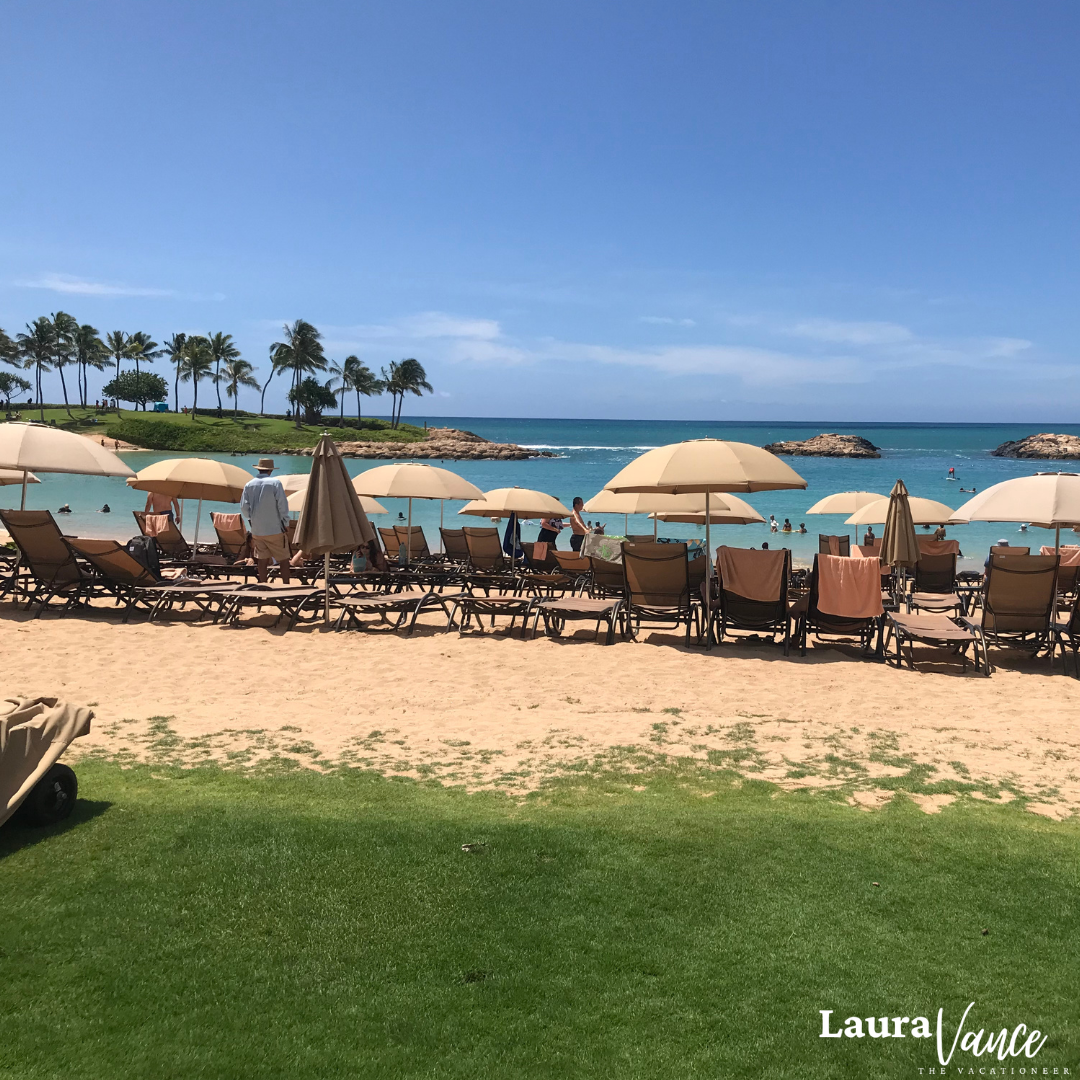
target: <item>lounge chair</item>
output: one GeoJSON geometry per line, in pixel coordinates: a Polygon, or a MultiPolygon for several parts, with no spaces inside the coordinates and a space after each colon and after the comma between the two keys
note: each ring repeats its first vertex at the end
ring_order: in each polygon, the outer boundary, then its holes
{"type": "Polygon", "coordinates": [[[524,572],[521,577],[523,588],[535,595],[545,594],[549,597],[554,596],[555,592],[563,593],[569,587],[573,587],[576,578],[563,574],[553,545],[547,545],[542,558],[537,558],[535,553],[538,544],[522,542],[521,547],[524,557],[524,572]]]}
{"type": "Polygon", "coordinates": [[[440,593],[433,590],[410,589],[394,593],[374,594],[355,593],[332,602],[341,609],[334,629],[355,628],[365,630],[371,628],[361,622],[358,616],[362,614],[378,615],[381,624],[388,624],[390,630],[396,630],[404,626],[407,634],[412,634],[417,618],[425,611],[438,606],[450,621],[454,615],[450,605],[463,594],[440,593]],[[397,621],[391,624],[388,618],[389,614],[397,614],[397,621]]]}
{"type": "Polygon", "coordinates": [[[992,553],[984,587],[981,620],[981,628],[987,644],[1026,651],[1033,657],[1045,648],[1053,650],[1058,566],[1057,557],[992,553]]]}
{"type": "Polygon", "coordinates": [[[880,626],[883,613],[878,567],[871,559],[854,559],[838,556],[817,554],[811,576],[809,594],[791,609],[791,615],[796,622],[794,635],[802,655],[806,655],[808,636],[854,638],[861,644],[864,655],[868,655],[875,646],[880,649],[880,626]]]}
{"type": "Polygon", "coordinates": [[[411,526],[411,538],[409,525],[396,525],[394,528],[399,548],[404,545],[410,561],[430,561],[433,557],[423,530],[422,526],[411,526]]]}
{"type": "Polygon", "coordinates": [[[27,607],[36,602],[40,605],[39,613],[54,597],[65,600],[65,609],[85,601],[95,590],[93,579],[79,565],[51,513],[46,510],[1,510],[0,518],[20,553],[20,560],[29,576],[18,576],[12,585],[15,595],[21,594],[27,598],[27,607]]]}
{"type": "Polygon", "coordinates": [[[454,529],[440,528],[444,557],[448,561],[458,563],[467,563],[469,559],[469,551],[463,529],[454,529]]]}
{"type": "Polygon", "coordinates": [[[788,588],[791,569],[791,553],[786,549],[767,550],[745,549],[722,546],[717,549],[718,602],[713,612],[717,641],[722,641],[728,630],[735,629],[782,638],[784,655],[788,655],[790,642],[790,621],[788,613],[788,588]]]}
{"type": "Polygon", "coordinates": [[[497,529],[489,528],[475,528],[463,527],[469,554],[470,580],[484,585],[489,588],[499,586],[517,588],[516,568],[512,560],[503,551],[497,529]]]}
{"type": "Polygon", "coordinates": [[[686,544],[643,545],[622,543],[625,598],[625,624],[630,635],[635,638],[642,625],[678,628],[681,624],[686,626],[685,640],[688,646],[691,641],[691,634],[695,629],[700,634],[698,608],[693,601],[686,544]]]}
{"type": "Polygon", "coordinates": [[[616,625],[619,621],[622,602],[620,598],[597,599],[577,596],[538,600],[534,605],[533,637],[535,638],[539,619],[544,617],[545,633],[550,636],[560,636],[567,621],[583,619],[596,622],[595,637],[599,642],[601,624],[608,623],[604,644],[613,644],[616,625]]]}
{"type": "Polygon", "coordinates": [[[147,587],[157,585],[161,579],[132,556],[122,544],[112,540],[65,538],[65,543],[74,555],[80,557],[90,564],[99,576],[99,583],[104,591],[114,596],[118,603],[126,604],[123,621],[127,622],[131,612],[141,604],[151,609],[153,605],[142,593],[147,587]]]}
{"type": "Polygon", "coordinates": [[[1067,672],[1067,663],[1068,649],[1072,650],[1074,673],[1080,679],[1080,596],[1071,605],[1069,611],[1061,613],[1057,616],[1054,629],[1057,642],[1061,649],[1063,661],[1063,665],[1067,672]]]}
{"type": "Polygon", "coordinates": [[[284,618],[286,622],[286,631],[292,628],[300,619],[305,608],[317,609],[310,619],[321,618],[324,593],[322,589],[289,586],[277,588],[259,584],[238,586],[225,594],[220,612],[214,621],[236,626],[244,608],[248,606],[256,606],[260,611],[263,606],[277,607],[279,614],[274,626],[284,618]]]}
{"type": "Polygon", "coordinates": [[[833,535],[819,534],[819,554],[838,556],[850,556],[850,535],[833,535]]]}
{"type": "Polygon", "coordinates": [[[573,551],[554,551],[554,556],[562,574],[573,581],[572,592],[583,592],[591,582],[592,572],[592,560],[573,551]]]}
{"type": "Polygon", "coordinates": [[[990,549],[991,555],[1005,555],[1026,556],[1030,554],[1030,547],[1021,547],[1009,545],[993,545],[990,549]]]}
{"type": "Polygon", "coordinates": [[[595,598],[626,598],[626,581],[622,564],[605,560],[595,557],[589,557],[591,570],[590,595],[595,598]]]}
{"type": "Polygon", "coordinates": [[[953,611],[966,614],[963,597],[956,592],[956,572],[957,554],[921,554],[914,568],[914,579],[911,592],[907,599],[908,611],[916,610],[942,613],[953,611]]]}
{"type": "Polygon", "coordinates": [[[399,552],[400,544],[395,527],[377,527],[377,531],[382,542],[388,563],[398,563],[401,557],[399,552]]]}
{"type": "Polygon", "coordinates": [[[170,515],[166,514],[150,514],[139,511],[133,511],[133,515],[142,534],[153,537],[162,555],[169,559],[185,561],[192,557],[193,551],[170,515]]]}
{"type": "Polygon", "coordinates": [[[217,536],[221,555],[229,562],[251,557],[251,535],[244,526],[242,516],[238,513],[228,513],[212,512],[210,517],[217,536]]]}
{"type": "MultiPolygon", "coordinates": [[[[1074,596],[1077,591],[1078,573],[1080,573],[1080,547],[1073,545],[1062,545],[1059,554],[1058,579],[1058,592],[1060,596],[1074,596]]],[[[1041,546],[1040,555],[1053,555],[1058,550],[1051,546],[1041,546]]]]}
{"type": "Polygon", "coordinates": [[[886,634],[883,646],[887,652],[888,634],[892,635],[895,641],[895,663],[898,668],[902,667],[905,647],[910,668],[915,671],[913,643],[918,642],[947,649],[952,654],[961,658],[966,669],[968,646],[973,647],[975,669],[990,675],[985,642],[980,628],[962,617],[952,618],[939,612],[921,611],[914,613],[889,612],[886,616],[886,634]]]}

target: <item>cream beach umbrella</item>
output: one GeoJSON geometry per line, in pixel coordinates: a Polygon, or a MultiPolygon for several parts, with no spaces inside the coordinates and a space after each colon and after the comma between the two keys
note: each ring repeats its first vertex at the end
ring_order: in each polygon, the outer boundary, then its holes
{"type": "Polygon", "coordinates": [[[1064,527],[1076,528],[1080,523],[1080,474],[1059,472],[1055,473],[1039,473],[1002,482],[985,489],[958,508],[949,520],[953,523],[966,523],[971,521],[1024,522],[1044,528],[1054,528],[1056,533],[1055,548],[1060,550],[1060,530],[1064,527]]]}
{"type": "Polygon", "coordinates": [[[528,519],[569,516],[572,512],[555,498],[542,492],[515,486],[511,488],[494,489],[482,494],[482,498],[470,502],[460,510],[459,514],[496,519],[513,515],[520,519],[528,519]]]}
{"type": "Polygon", "coordinates": [[[0,468],[15,470],[25,474],[22,490],[21,508],[25,509],[26,488],[30,472],[67,473],[85,475],[129,477],[136,475],[116,454],[90,439],[66,430],[48,425],[18,422],[0,423],[0,468]]]}
{"type": "MultiPolygon", "coordinates": [[[[661,512],[684,513],[704,512],[704,498],[698,494],[676,495],[653,492],[632,492],[618,493],[604,489],[585,503],[583,509],[590,513],[624,514],[624,532],[628,532],[628,515],[633,514],[646,514],[654,519],[654,538],[656,534],[656,515],[661,512]]],[[[728,505],[715,497],[712,503],[713,509],[728,505]]],[[[678,520],[664,518],[661,520],[678,520]]]]}
{"type": "Polygon", "coordinates": [[[28,484],[41,484],[40,479],[32,473],[25,473],[19,470],[9,469],[0,469],[0,486],[5,486],[22,485],[24,482],[28,484]]]}
{"type": "Polygon", "coordinates": [[[860,491],[839,492],[826,497],[813,504],[805,513],[809,515],[814,514],[838,514],[850,515],[855,513],[867,504],[888,498],[877,493],[860,491]]]}
{"type": "Polygon", "coordinates": [[[898,479],[893,488],[888,501],[889,505],[883,531],[880,558],[884,562],[895,567],[913,567],[919,560],[919,547],[907,490],[902,480],[898,479]]]}
{"type": "MultiPolygon", "coordinates": [[[[613,492],[663,492],[673,494],[704,493],[705,499],[706,558],[711,551],[710,516],[710,498],[713,493],[745,493],[770,490],[805,489],[807,482],[781,459],[762,448],[743,443],[709,439],[700,439],[663,446],[646,452],[625,467],[604,486],[613,492]]],[[[712,646],[711,612],[711,578],[706,574],[705,604],[706,608],[706,644],[712,646]]]]}
{"type": "Polygon", "coordinates": [[[281,483],[287,497],[297,492],[306,488],[310,478],[310,473],[304,473],[302,474],[283,474],[275,478],[281,483]]]}
{"type": "MultiPolygon", "coordinates": [[[[375,499],[365,496],[358,496],[362,508],[367,516],[386,514],[390,512],[375,499]]],[[[303,489],[294,492],[287,497],[289,511],[302,512],[306,497],[306,484],[303,489]]]]}
{"type": "MultiPolygon", "coordinates": [[[[942,502],[908,495],[908,505],[912,520],[914,525],[935,524],[945,524],[953,517],[954,511],[942,502]]],[[[845,524],[857,526],[863,525],[886,524],[889,512],[891,498],[883,498],[865,506],[846,519],[845,524]]]]}
{"type": "MultiPolygon", "coordinates": [[[[397,463],[370,469],[358,474],[352,481],[356,493],[377,498],[406,498],[408,503],[406,562],[411,559],[411,528],[412,500],[416,498],[438,500],[442,503],[448,500],[473,500],[483,497],[480,489],[452,471],[422,463],[397,463]]],[[[441,505],[440,510],[440,530],[443,521],[441,505]]]]}
{"type": "MultiPolygon", "coordinates": [[[[743,500],[727,492],[722,499],[716,496],[710,496],[709,524],[729,524],[733,525],[762,524],[765,520],[761,514],[743,500]]],[[[668,522],[705,525],[705,511],[703,505],[695,509],[656,512],[649,515],[653,519],[668,522]]],[[[675,496],[681,499],[692,499],[701,504],[704,500],[703,496],[675,496]]]]}
{"type": "Polygon", "coordinates": [[[128,486],[134,489],[156,493],[179,499],[198,499],[198,506],[194,542],[197,547],[202,500],[236,503],[240,502],[244,486],[254,477],[246,469],[210,458],[170,458],[155,463],[139,471],[134,478],[128,480],[128,486]]]}
{"type": "Polygon", "coordinates": [[[323,435],[314,451],[310,478],[294,539],[295,544],[309,556],[324,555],[325,601],[324,611],[325,621],[329,622],[330,575],[329,560],[331,552],[351,551],[374,540],[375,534],[351,482],[339,450],[329,435],[323,435]]]}

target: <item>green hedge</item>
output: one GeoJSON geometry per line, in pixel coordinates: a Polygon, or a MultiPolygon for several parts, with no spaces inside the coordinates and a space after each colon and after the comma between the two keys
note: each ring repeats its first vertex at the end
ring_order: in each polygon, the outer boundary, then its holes
{"type": "Polygon", "coordinates": [[[147,449],[168,451],[257,453],[313,447],[324,429],[339,441],[359,441],[413,443],[423,438],[422,431],[356,430],[306,427],[298,430],[291,424],[273,423],[260,430],[228,424],[182,423],[146,418],[129,418],[110,422],[106,429],[107,438],[122,440],[147,449]]]}

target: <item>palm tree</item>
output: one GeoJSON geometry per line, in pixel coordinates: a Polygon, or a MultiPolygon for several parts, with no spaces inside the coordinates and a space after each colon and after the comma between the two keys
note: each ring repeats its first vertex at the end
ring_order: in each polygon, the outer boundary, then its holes
{"type": "Polygon", "coordinates": [[[18,351],[18,346],[9,336],[4,330],[0,329],[0,361],[16,366],[19,366],[18,351]]]}
{"type": "Polygon", "coordinates": [[[328,368],[332,376],[326,384],[340,401],[340,421],[344,420],[344,398],[350,387],[347,380],[346,369],[345,365],[340,365],[334,362],[328,368]],[[341,385],[335,386],[335,382],[341,385]]]}
{"type": "MultiPolygon", "coordinates": [[[[106,340],[106,354],[115,360],[116,367],[115,376],[119,379],[121,359],[130,359],[132,349],[131,338],[125,332],[117,330],[108,333],[106,340]]],[[[120,412],[118,401],[117,406],[120,412]]]]}
{"type": "Polygon", "coordinates": [[[396,404],[396,410],[392,409],[392,427],[396,429],[400,422],[400,416],[405,394],[410,393],[419,396],[424,392],[432,392],[433,388],[427,380],[425,369],[414,357],[395,362],[391,362],[389,375],[383,368],[383,377],[386,387],[392,394],[392,404],[396,404]]]}
{"type": "MultiPolygon", "coordinates": [[[[286,324],[284,328],[284,341],[274,343],[271,347],[272,360],[280,370],[290,370],[293,374],[292,392],[297,392],[300,383],[304,376],[312,372],[325,370],[327,365],[321,342],[321,334],[313,325],[303,320],[296,320],[292,325],[286,324]]],[[[296,427],[301,427],[300,409],[296,409],[296,427]]]]}
{"type": "Polygon", "coordinates": [[[213,355],[210,342],[206,337],[193,336],[188,338],[184,351],[184,362],[180,377],[183,382],[193,381],[194,397],[192,418],[194,422],[197,411],[198,383],[205,378],[212,377],[213,355]]]}
{"type": "MultiPolygon", "coordinates": [[[[158,343],[152,340],[149,335],[141,331],[137,331],[131,335],[130,341],[131,347],[131,356],[135,363],[136,378],[138,381],[140,360],[148,364],[152,364],[156,358],[160,357],[161,353],[158,343]]],[[[147,402],[143,401],[142,408],[145,412],[147,402]]]]}
{"type": "Polygon", "coordinates": [[[54,330],[54,350],[53,357],[55,369],[60,373],[65,406],[68,415],[73,419],[68,398],[64,368],[75,361],[75,341],[79,327],[76,319],[68,313],[58,311],[51,316],[54,330]]]}
{"type": "Polygon", "coordinates": [[[27,326],[28,333],[20,333],[17,338],[19,352],[25,368],[35,368],[36,394],[39,406],[41,423],[44,423],[41,381],[42,373],[50,370],[56,347],[56,331],[50,319],[43,315],[27,326]]]}
{"type": "Polygon", "coordinates": [[[264,415],[265,411],[265,394],[269,384],[272,379],[281,369],[275,356],[276,346],[271,344],[269,351],[271,364],[270,372],[265,383],[262,384],[260,402],[260,416],[264,415]]]}
{"type": "Polygon", "coordinates": [[[348,388],[355,391],[357,399],[357,421],[359,426],[362,418],[360,400],[361,395],[368,396],[376,396],[384,392],[386,388],[386,384],[375,376],[365,363],[355,355],[350,355],[343,363],[343,377],[348,388]]]}
{"type": "Polygon", "coordinates": [[[108,354],[96,328],[88,324],[83,324],[77,328],[74,337],[74,357],[79,369],[80,393],[81,404],[84,409],[87,405],[88,391],[88,367],[102,372],[108,363],[108,354]]]}
{"type": "Polygon", "coordinates": [[[231,361],[240,358],[240,352],[233,342],[232,335],[219,332],[209,336],[215,367],[213,379],[217,393],[218,409],[222,408],[220,384],[221,379],[220,366],[222,360],[231,361]]]}
{"type": "Polygon", "coordinates": [[[174,366],[175,375],[174,380],[174,411],[179,413],[178,386],[183,368],[187,337],[186,333],[175,333],[164,344],[162,350],[163,354],[169,357],[174,366]]]}
{"type": "Polygon", "coordinates": [[[237,356],[227,359],[222,377],[226,385],[226,396],[234,398],[234,419],[238,414],[238,391],[241,386],[258,389],[260,384],[253,376],[254,367],[249,362],[237,356]]]}

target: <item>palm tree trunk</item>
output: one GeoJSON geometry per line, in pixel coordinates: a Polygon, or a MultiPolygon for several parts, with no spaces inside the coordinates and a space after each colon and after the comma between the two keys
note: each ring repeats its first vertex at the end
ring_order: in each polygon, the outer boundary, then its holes
{"type": "Polygon", "coordinates": [[[40,419],[43,424],[45,422],[43,406],[41,382],[42,371],[40,361],[36,366],[36,389],[39,406],[40,419]]]}
{"type": "MultiPolygon", "coordinates": [[[[134,358],[135,359],[136,381],[136,393],[139,393],[139,366],[137,357],[137,353],[134,358]]],[[[139,401],[134,402],[137,412],[139,408],[139,401]]],[[[145,408],[145,403],[143,403],[143,407],[145,408]]]]}
{"type": "Polygon", "coordinates": [[[356,391],[357,405],[357,425],[359,430],[361,422],[361,413],[360,394],[359,390],[356,391]]]}
{"type": "Polygon", "coordinates": [[[266,381],[263,385],[261,390],[260,405],[260,416],[264,416],[265,394],[269,384],[276,373],[272,367],[271,372],[266,381]]]}
{"type": "Polygon", "coordinates": [[[222,407],[220,385],[220,376],[219,372],[220,364],[220,359],[215,361],[215,370],[214,379],[217,398],[217,406],[220,411],[222,407]]]}
{"type": "Polygon", "coordinates": [[[198,376],[193,376],[193,386],[194,394],[193,401],[192,422],[194,422],[197,414],[197,400],[198,376]]]}
{"type": "Polygon", "coordinates": [[[177,362],[174,383],[174,409],[178,414],[180,411],[178,392],[178,387],[180,376],[180,364],[177,362]]]}
{"type": "Polygon", "coordinates": [[[58,368],[62,384],[62,388],[65,404],[65,408],[69,416],[74,419],[71,413],[71,411],[66,388],[66,380],[64,374],[63,365],[58,365],[58,368]]]}

